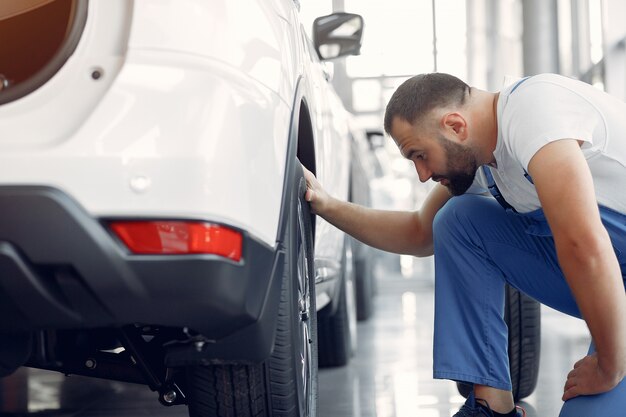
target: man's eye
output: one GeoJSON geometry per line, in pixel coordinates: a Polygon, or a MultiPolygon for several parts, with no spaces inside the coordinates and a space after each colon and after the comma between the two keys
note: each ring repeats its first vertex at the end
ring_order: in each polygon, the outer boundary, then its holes
{"type": "Polygon", "coordinates": [[[411,161],[424,160],[425,158],[425,154],[416,152],[415,151],[411,151],[407,156],[407,159],[411,161]]]}

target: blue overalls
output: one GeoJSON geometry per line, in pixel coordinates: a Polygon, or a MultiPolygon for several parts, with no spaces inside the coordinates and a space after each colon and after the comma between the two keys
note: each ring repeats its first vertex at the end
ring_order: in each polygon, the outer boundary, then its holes
{"type": "MultiPolygon", "coordinates": [[[[488,196],[466,194],[452,199],[439,211],[434,220],[435,288],[434,377],[484,385],[511,391],[507,349],[508,343],[507,328],[503,319],[505,282],[544,304],[569,315],[582,318],[577,305],[558,263],[554,242],[546,220],[541,209],[529,213],[519,214],[510,209],[504,210],[496,200],[488,196]]],[[[615,388],[605,394],[575,397],[564,404],[559,417],[624,417],[626,413],[626,379],[615,388]]],[[[600,206],[602,221],[609,234],[619,262],[623,278],[626,279],[626,215],[600,206]]]]}

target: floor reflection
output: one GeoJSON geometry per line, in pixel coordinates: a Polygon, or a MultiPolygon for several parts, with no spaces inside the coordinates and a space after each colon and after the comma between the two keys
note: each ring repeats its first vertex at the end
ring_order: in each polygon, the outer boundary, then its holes
{"type": "MultiPolygon", "coordinates": [[[[320,372],[320,417],[449,417],[458,411],[465,399],[459,395],[454,382],[432,380],[433,287],[432,260],[415,260],[414,265],[401,264],[397,269],[391,266],[391,262],[388,258],[383,268],[377,272],[379,294],[376,301],[376,316],[370,322],[359,324],[358,353],[348,367],[337,369],[325,369],[320,372]],[[406,274],[407,270],[413,271],[411,275],[406,274]]],[[[542,313],[543,322],[542,335],[542,361],[537,389],[534,394],[520,404],[526,409],[528,417],[557,417],[562,403],[560,399],[565,378],[572,365],[586,353],[588,342],[588,334],[583,321],[567,317],[550,309],[544,309],[542,313]]]]}
{"type": "Polygon", "coordinates": [[[35,416],[50,417],[89,416],[121,416],[125,417],[136,416],[187,416],[186,407],[165,408],[158,403],[156,394],[150,391],[146,386],[73,376],[67,377],[59,373],[23,368],[10,377],[0,380],[0,415],[10,417],[35,416]]]}
{"type": "MultiPolygon", "coordinates": [[[[411,265],[388,256],[376,272],[378,287],[375,316],[369,321],[358,325],[358,352],[348,367],[321,370],[319,384],[319,417],[451,417],[465,401],[458,393],[454,382],[432,380],[433,285],[432,260],[417,260],[411,265]]],[[[144,386],[75,377],[66,377],[58,373],[22,369],[11,377],[0,380],[0,413],[4,416],[84,416],[88,417],[187,416],[187,407],[164,408],[157,401],[157,395],[144,386]]],[[[546,308],[543,312],[542,345],[542,361],[537,391],[522,404],[527,409],[528,417],[556,417],[560,409],[563,384],[572,364],[586,353],[588,342],[587,329],[581,321],[567,318],[546,308]]]]}

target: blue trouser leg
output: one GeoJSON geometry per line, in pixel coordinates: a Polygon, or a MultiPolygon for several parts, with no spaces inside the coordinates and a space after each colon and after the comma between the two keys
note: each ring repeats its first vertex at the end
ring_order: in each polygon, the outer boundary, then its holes
{"type": "MultiPolygon", "coordinates": [[[[619,385],[610,391],[602,394],[589,396],[580,396],[569,400],[565,402],[558,417],[589,417],[593,416],[604,417],[623,417],[626,413],[626,380],[623,380],[619,385]]],[[[590,347],[590,352],[594,350],[590,347]]]]}
{"type": "Polygon", "coordinates": [[[599,395],[581,396],[571,399],[565,402],[558,417],[624,417],[626,408],[626,383],[623,379],[621,383],[610,391],[599,395]]]}
{"type": "Polygon", "coordinates": [[[436,215],[434,226],[435,264],[435,303],[434,374],[436,378],[452,379],[511,390],[508,362],[507,349],[508,342],[506,325],[503,318],[504,306],[504,290],[506,281],[533,297],[560,310],[579,316],[578,310],[567,284],[558,267],[552,239],[528,235],[525,231],[531,222],[527,218],[506,213],[492,197],[465,195],[450,200],[436,215]]]}
{"type": "MultiPolygon", "coordinates": [[[[549,236],[538,236],[526,233],[534,221],[526,217],[507,213],[490,197],[467,195],[451,199],[437,215],[434,222],[435,254],[435,314],[434,377],[481,384],[503,389],[511,389],[507,352],[507,330],[503,319],[504,299],[504,286],[506,282],[541,302],[567,314],[580,317],[578,308],[558,264],[553,239],[549,236]]],[[[626,223],[616,228],[623,237],[626,223]]]]}

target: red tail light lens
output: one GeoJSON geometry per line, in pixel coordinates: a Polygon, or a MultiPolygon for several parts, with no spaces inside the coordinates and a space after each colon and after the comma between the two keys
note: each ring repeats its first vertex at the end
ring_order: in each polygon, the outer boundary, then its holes
{"type": "Polygon", "coordinates": [[[232,229],[220,225],[198,222],[168,221],[120,221],[110,223],[111,229],[134,254],[213,254],[225,257],[239,262],[242,255],[242,234],[232,229]]]}

